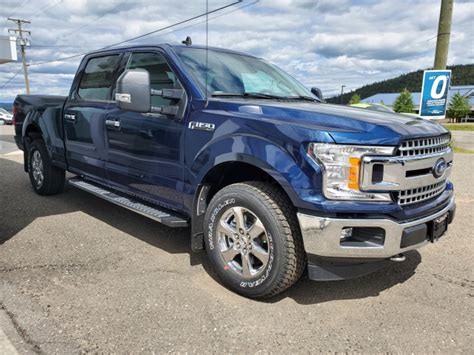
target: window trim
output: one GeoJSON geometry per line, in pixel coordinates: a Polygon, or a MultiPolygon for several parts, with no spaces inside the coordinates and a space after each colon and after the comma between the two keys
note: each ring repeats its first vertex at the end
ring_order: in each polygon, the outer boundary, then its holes
{"type": "MultiPolygon", "coordinates": [[[[178,85],[180,89],[184,91],[185,95],[181,101],[178,105],[180,107],[178,115],[175,116],[180,120],[184,119],[186,110],[187,110],[188,106],[189,95],[186,87],[180,79],[180,75],[179,68],[174,68],[172,63],[167,57],[167,53],[161,48],[151,48],[143,49],[138,48],[134,49],[129,49],[123,53],[124,57],[128,56],[126,59],[125,63],[121,63],[119,71],[117,77],[121,75],[127,68],[130,61],[133,55],[137,53],[148,53],[160,55],[168,66],[175,76],[178,85]]],[[[166,117],[168,116],[158,113],[151,113],[145,113],[148,115],[158,116],[162,116],[166,117]]]]}
{"type": "Polygon", "coordinates": [[[100,55],[95,56],[91,56],[86,59],[82,70],[81,71],[80,78],[78,78],[77,86],[74,92],[74,100],[81,102],[91,102],[108,103],[115,102],[112,97],[112,92],[116,85],[117,77],[117,72],[120,70],[122,58],[124,54],[123,52],[113,52],[111,53],[103,53],[100,55]],[[118,59],[112,72],[112,84],[107,93],[107,99],[103,100],[97,99],[85,99],[81,97],[79,93],[80,85],[84,76],[86,68],[90,61],[94,59],[107,57],[111,57],[117,55],[118,59]]]}

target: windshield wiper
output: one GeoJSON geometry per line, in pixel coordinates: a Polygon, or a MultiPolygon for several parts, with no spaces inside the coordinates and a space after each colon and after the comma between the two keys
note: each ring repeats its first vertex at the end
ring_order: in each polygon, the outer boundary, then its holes
{"type": "Polygon", "coordinates": [[[282,96],[263,93],[255,92],[233,93],[219,92],[215,92],[211,95],[214,97],[223,96],[235,96],[240,97],[259,98],[263,99],[286,100],[300,100],[316,102],[318,100],[309,96],[300,95],[296,96],[282,96]]]}
{"type": "Polygon", "coordinates": [[[249,97],[267,99],[282,99],[285,98],[280,96],[274,95],[255,92],[234,93],[227,92],[214,92],[212,95],[213,97],[226,96],[249,97]]]}
{"type": "Polygon", "coordinates": [[[308,96],[300,95],[296,95],[298,96],[286,96],[282,97],[282,99],[295,100],[299,100],[315,102],[319,102],[320,101],[316,98],[308,96]]]}

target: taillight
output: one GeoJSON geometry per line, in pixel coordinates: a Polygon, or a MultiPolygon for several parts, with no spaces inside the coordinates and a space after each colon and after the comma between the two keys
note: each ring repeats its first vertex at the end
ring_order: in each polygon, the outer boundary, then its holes
{"type": "Polygon", "coordinates": [[[16,118],[17,108],[14,104],[12,107],[12,116],[13,114],[12,123],[14,125],[16,125],[16,118]]]}

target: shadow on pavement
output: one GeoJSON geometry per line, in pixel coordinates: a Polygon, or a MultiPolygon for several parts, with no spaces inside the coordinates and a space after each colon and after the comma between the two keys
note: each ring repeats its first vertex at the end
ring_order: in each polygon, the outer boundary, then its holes
{"type": "Polygon", "coordinates": [[[286,298],[290,298],[299,304],[314,304],[337,300],[356,299],[378,296],[383,291],[389,289],[398,284],[402,284],[413,276],[416,272],[416,268],[421,262],[422,258],[418,251],[406,252],[406,261],[399,263],[393,263],[383,269],[362,277],[349,280],[340,281],[317,282],[309,280],[305,274],[297,284],[285,292],[267,301],[270,303],[274,303],[286,298]]]}
{"type": "Polygon", "coordinates": [[[0,245],[7,241],[38,218],[53,215],[70,213],[79,211],[89,215],[123,232],[133,236],[151,245],[162,249],[169,253],[176,254],[186,253],[190,255],[192,265],[199,264],[202,257],[201,253],[192,253],[190,246],[190,228],[173,229],[128,210],[110,203],[83,191],[67,186],[64,193],[52,196],[40,196],[35,193],[30,184],[28,175],[24,172],[22,164],[9,160],[0,158],[0,245]]]}
{"type": "MultiPolygon", "coordinates": [[[[216,274],[210,269],[205,253],[192,253],[190,246],[190,229],[172,229],[94,196],[72,187],[67,187],[64,193],[59,195],[46,197],[36,195],[31,188],[28,176],[20,163],[0,158],[0,245],[14,236],[37,218],[80,211],[89,215],[121,231],[172,254],[189,254],[192,265],[202,264],[211,277],[216,279],[216,274]]],[[[284,293],[265,302],[275,303],[287,298],[293,299],[300,304],[313,304],[336,300],[349,299],[356,299],[376,296],[385,290],[404,282],[414,275],[417,267],[421,261],[421,256],[416,250],[406,254],[407,260],[401,263],[393,263],[386,268],[361,278],[346,281],[328,282],[312,282],[304,275],[299,282],[284,293]]]]}

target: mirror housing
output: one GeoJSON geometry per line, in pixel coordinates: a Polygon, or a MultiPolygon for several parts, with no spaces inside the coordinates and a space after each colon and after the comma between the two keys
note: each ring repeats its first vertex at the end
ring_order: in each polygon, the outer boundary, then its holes
{"type": "Polygon", "coordinates": [[[115,100],[117,101],[119,108],[126,111],[130,111],[144,113],[150,112],[151,108],[151,91],[150,76],[148,71],[143,69],[135,69],[131,70],[127,70],[121,74],[117,81],[115,100]]]}
{"type": "Polygon", "coordinates": [[[127,70],[121,74],[117,81],[115,99],[117,101],[119,108],[125,111],[130,111],[144,113],[158,113],[170,116],[176,116],[179,112],[179,106],[165,106],[155,107],[151,106],[151,96],[157,96],[178,101],[182,99],[185,94],[184,90],[178,89],[168,89],[156,90],[151,88],[150,76],[148,71],[143,69],[127,70]]]}
{"type": "Polygon", "coordinates": [[[312,87],[311,89],[311,93],[316,96],[319,100],[324,101],[324,99],[323,95],[322,90],[316,87],[312,87]]]}

